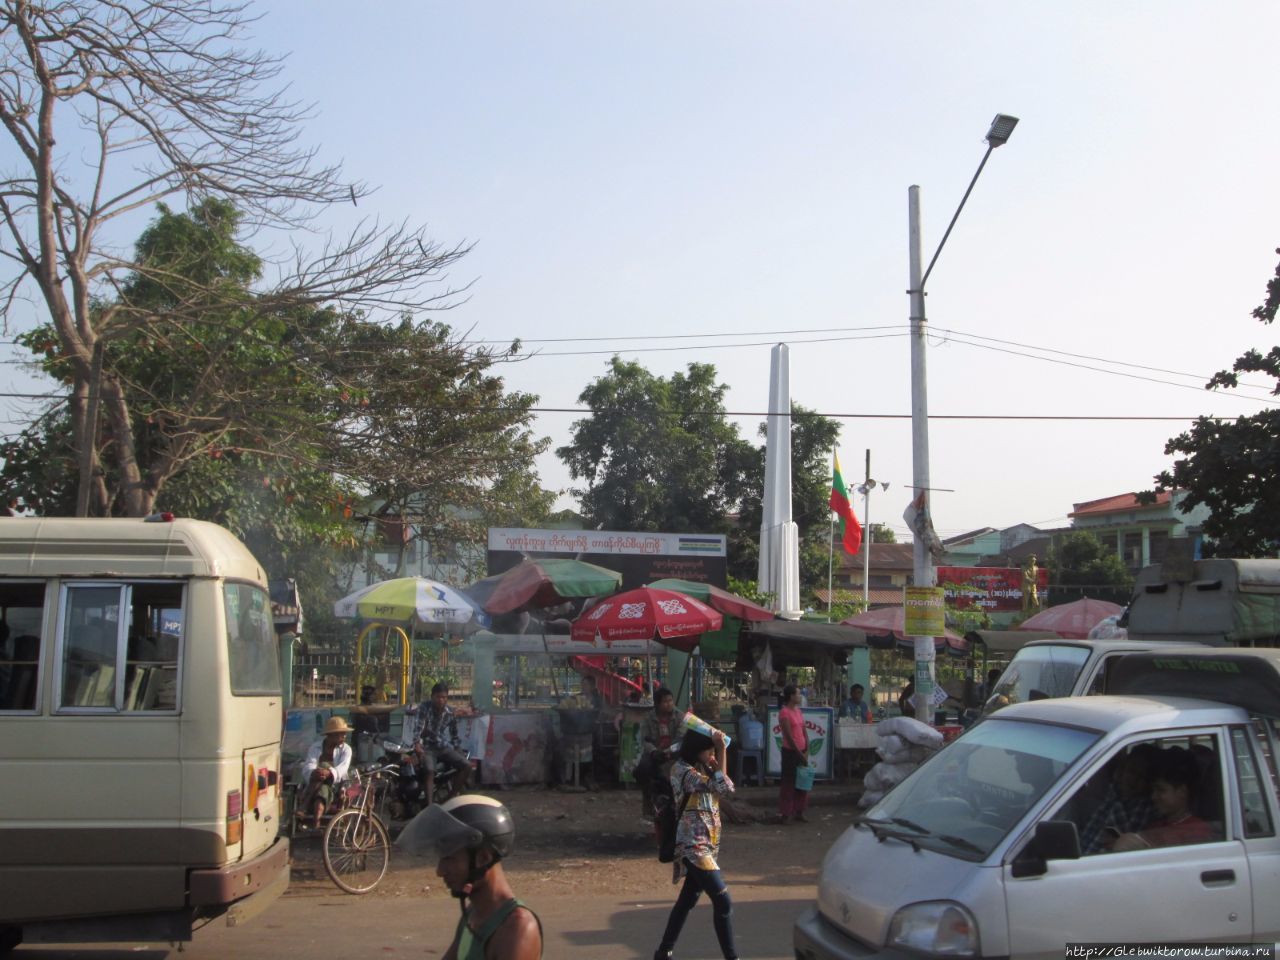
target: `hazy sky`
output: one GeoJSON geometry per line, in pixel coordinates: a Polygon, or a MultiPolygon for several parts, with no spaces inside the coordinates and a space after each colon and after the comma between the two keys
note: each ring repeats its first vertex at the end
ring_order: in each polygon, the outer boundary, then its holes
{"type": "MultiPolygon", "coordinates": [[[[910,425],[910,400],[907,277],[908,186],[921,185],[927,262],[983,155],[989,121],[999,111],[1022,119],[1009,144],[994,152],[929,281],[929,412],[950,417],[992,415],[1175,417],[1253,413],[1267,401],[1204,393],[1202,383],[1249,347],[1269,348],[1271,332],[1250,317],[1276,264],[1280,233],[1274,44],[1280,18],[1275,2],[820,2],[375,2],[273,1],[255,32],[262,47],[292,53],[285,73],[296,95],[318,105],[304,136],[379,192],[329,219],[336,226],[359,214],[428,223],[439,242],[477,242],[451,279],[474,284],[469,302],[444,318],[476,339],[520,339],[543,354],[505,369],[510,386],[540,394],[542,407],[570,407],[614,351],[665,375],[695,360],[716,364],[733,412],[766,409],[770,343],[789,342],[793,400],[843,422],[840,453],[847,478],[860,479],[865,449],[889,491],[873,497],[870,516],[900,529],[912,476],[910,425]]],[[[944,536],[985,525],[1063,525],[1073,503],[1147,487],[1168,461],[1162,446],[1190,420],[1142,421],[935,419],[930,426],[932,486],[936,527],[944,536]]],[[[557,445],[567,440],[572,414],[543,413],[536,426],[557,445]]],[[[569,487],[568,474],[550,452],[537,466],[548,487],[569,487]]],[[[741,432],[755,442],[759,416],[741,416],[741,432]]]]}

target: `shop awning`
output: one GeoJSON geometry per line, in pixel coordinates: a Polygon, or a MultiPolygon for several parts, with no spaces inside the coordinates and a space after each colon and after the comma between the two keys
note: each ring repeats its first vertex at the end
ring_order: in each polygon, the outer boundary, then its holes
{"type": "Polygon", "coordinates": [[[804,621],[775,620],[746,624],[740,637],[738,669],[749,670],[754,659],[752,648],[761,649],[767,642],[775,657],[790,663],[804,662],[811,663],[818,657],[827,656],[839,663],[846,662],[848,649],[868,646],[865,632],[860,629],[839,624],[804,621]]]}
{"type": "Polygon", "coordinates": [[[965,639],[972,644],[982,643],[989,655],[997,654],[1006,656],[1015,653],[1029,641],[1043,639],[1061,639],[1058,633],[1051,631],[1014,630],[1007,631],[994,630],[974,630],[965,634],[965,639]]]}

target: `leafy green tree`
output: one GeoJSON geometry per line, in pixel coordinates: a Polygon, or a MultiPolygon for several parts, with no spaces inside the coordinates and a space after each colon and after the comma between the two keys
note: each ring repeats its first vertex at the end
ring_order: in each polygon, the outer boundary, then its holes
{"type": "Polygon", "coordinates": [[[885,524],[877,523],[872,523],[869,528],[872,534],[872,543],[898,543],[897,538],[893,529],[885,524]]]}
{"type": "MultiPolygon", "coordinates": [[[[1164,452],[1175,457],[1172,468],[1155,476],[1157,491],[1186,490],[1183,509],[1204,506],[1211,512],[1202,526],[1210,554],[1238,557],[1274,556],[1280,539],[1280,409],[1272,408],[1230,421],[1205,416],[1197,419],[1190,430],[1168,440],[1164,452]]],[[[1271,394],[1280,394],[1280,346],[1274,346],[1265,354],[1250,349],[1236,360],[1231,371],[1220,371],[1205,385],[1208,390],[1238,387],[1240,374],[1263,374],[1277,380],[1271,394]]],[[[1280,307],[1280,264],[1268,282],[1264,302],[1252,311],[1253,317],[1268,326],[1273,322],[1280,307]]],[[[1142,499],[1150,502],[1155,494],[1146,494],[1142,499]]]]}
{"type": "Polygon", "coordinates": [[[1051,576],[1050,593],[1056,602],[1068,602],[1087,597],[1126,604],[1134,579],[1118,555],[1088,531],[1082,530],[1067,533],[1054,539],[1049,551],[1047,561],[1051,576]]]}
{"type": "Polygon", "coordinates": [[[723,401],[726,385],[717,383],[714,365],[695,363],[668,378],[654,375],[638,364],[613,357],[608,373],[594,380],[581,394],[578,401],[591,409],[591,415],[572,424],[570,442],[555,451],[568,467],[572,479],[586,485],[574,489],[586,524],[603,529],[727,532],[729,515],[738,511],[743,474],[755,454],[725,417],[723,401]]]}

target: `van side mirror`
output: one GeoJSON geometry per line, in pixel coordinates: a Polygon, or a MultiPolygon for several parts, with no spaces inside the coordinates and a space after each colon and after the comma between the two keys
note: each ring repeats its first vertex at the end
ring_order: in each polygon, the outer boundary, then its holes
{"type": "Polygon", "coordinates": [[[1015,858],[1011,865],[1012,877],[1018,878],[1044,875],[1047,870],[1047,861],[1063,859],[1080,859],[1081,851],[1076,825],[1069,821],[1046,820],[1037,824],[1033,837],[1015,858]]]}

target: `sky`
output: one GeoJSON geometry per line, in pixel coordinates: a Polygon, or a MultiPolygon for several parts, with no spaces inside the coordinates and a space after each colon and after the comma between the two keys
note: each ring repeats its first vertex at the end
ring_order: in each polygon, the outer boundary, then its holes
{"type": "MultiPolygon", "coordinates": [[[[339,231],[361,216],[425,223],[441,244],[476,243],[449,278],[470,296],[442,318],[474,340],[521,341],[539,354],[502,370],[510,387],[538,394],[540,408],[571,408],[615,352],[665,376],[692,362],[714,363],[743,435],[755,442],[768,397],[770,345],[789,343],[792,400],[841,421],[840,456],[847,480],[861,480],[867,449],[875,479],[891,484],[871,497],[870,517],[903,535],[913,473],[908,315],[908,187],[921,187],[924,260],[930,259],[986,149],[983,138],[996,112],[1021,118],[1008,144],[993,152],[928,281],[927,383],[933,520],[943,537],[984,526],[1064,526],[1074,503],[1144,489],[1170,462],[1163,445],[1199,415],[1248,415],[1270,404],[1267,382],[1238,396],[1205,393],[1203,383],[1249,348],[1269,349],[1269,331],[1251,317],[1275,268],[1280,237],[1280,178],[1266,172],[1280,155],[1273,49],[1280,13],[1275,2],[909,2],[499,2],[276,0],[258,7],[257,44],[289,56],[284,73],[294,95],[316,105],[301,138],[378,190],[356,208],[330,211],[322,222],[339,231]],[[1045,416],[1042,420],[988,419],[1008,414],[1045,416]]],[[[557,446],[567,442],[574,413],[541,412],[534,427],[557,446]]],[[[570,488],[568,472],[550,451],[536,464],[546,487],[570,488]]]]}

